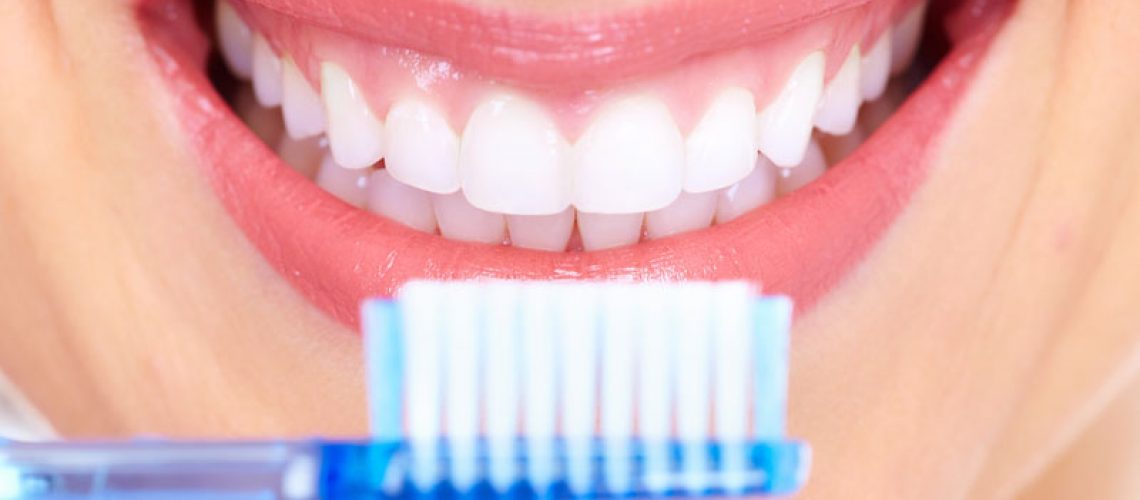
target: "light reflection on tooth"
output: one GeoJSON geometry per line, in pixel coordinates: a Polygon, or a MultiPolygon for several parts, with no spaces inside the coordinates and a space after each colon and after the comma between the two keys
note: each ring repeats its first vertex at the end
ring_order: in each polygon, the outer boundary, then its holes
{"type": "Polygon", "coordinates": [[[431,195],[423,191],[403,184],[394,179],[386,169],[377,169],[369,176],[367,199],[367,207],[370,212],[375,213],[414,229],[428,233],[434,233],[437,226],[432,203],[431,195]]]}
{"type": "Polygon", "coordinates": [[[575,212],[572,208],[568,208],[561,213],[552,215],[529,216],[521,215],[510,215],[506,217],[512,246],[537,250],[560,252],[565,251],[573,230],[575,219],[575,212]]]}
{"type": "Polygon", "coordinates": [[[383,155],[383,125],[373,114],[362,91],[343,68],[333,63],[326,62],[321,65],[321,94],[327,119],[329,144],[332,155],[341,166],[348,168],[366,168],[376,163],[383,155]]]}
{"type": "Polygon", "coordinates": [[[652,97],[636,96],[613,103],[602,110],[575,145],[574,206],[582,211],[612,214],[636,213],[663,208],[673,201],[682,190],[685,156],[683,139],[664,103],[652,97]]]}
{"type": "Polygon", "coordinates": [[[506,232],[506,225],[504,215],[488,212],[472,206],[461,192],[432,196],[434,210],[441,234],[447,238],[455,240],[493,244],[501,244],[505,240],[506,232]]]}
{"type": "Polygon", "coordinates": [[[325,130],[325,118],[320,96],[312,87],[302,72],[289,56],[282,59],[282,111],[287,133],[295,139],[302,139],[319,134],[325,130]]]}
{"type": "Polygon", "coordinates": [[[728,222],[764,204],[771,202],[776,197],[776,179],[777,167],[761,155],[758,155],[755,167],[748,177],[736,184],[721,191],[719,196],[716,217],[716,224],[722,224],[728,222]]]}
{"type": "Polygon", "coordinates": [[[276,54],[264,38],[255,34],[252,43],[252,77],[254,92],[257,99],[263,107],[275,107],[280,105],[282,101],[282,70],[280,58],[276,54]]]}
{"type": "Polygon", "coordinates": [[[825,59],[822,52],[814,52],[803,60],[792,72],[778,96],[757,117],[757,139],[758,149],[774,163],[779,166],[790,167],[796,166],[802,161],[811,134],[813,117],[823,90],[825,59]]]}
{"type": "Polygon", "coordinates": [[[225,0],[217,0],[215,8],[215,21],[220,51],[227,65],[236,76],[245,79],[250,79],[252,75],[252,33],[248,25],[243,21],[229,2],[225,0]]]}
{"type": "Polygon", "coordinates": [[[809,145],[803,163],[795,168],[787,169],[780,169],[777,173],[777,195],[782,196],[792,192],[808,184],[824,174],[828,166],[822,150],[816,141],[812,140],[809,145]]]}
{"type": "Polygon", "coordinates": [[[647,236],[651,239],[659,239],[681,233],[709,227],[712,223],[718,205],[719,191],[711,191],[702,193],[682,193],[675,201],[665,208],[646,214],[646,226],[647,236]]]}
{"type": "Polygon", "coordinates": [[[891,74],[896,75],[900,74],[908,68],[915,58],[921,37],[927,5],[927,1],[922,1],[908,12],[897,25],[891,29],[891,46],[892,50],[891,63],[891,74]]]}
{"type": "Polygon", "coordinates": [[[645,215],[640,213],[630,214],[598,214],[583,212],[577,212],[577,226],[584,250],[588,251],[608,249],[631,245],[637,243],[640,239],[645,215]]]}
{"type": "Polygon", "coordinates": [[[820,131],[835,135],[842,135],[848,133],[855,124],[862,101],[862,96],[860,91],[861,65],[860,51],[858,46],[852,48],[840,69],[826,86],[813,122],[820,131]]]}
{"type": "Polygon", "coordinates": [[[300,140],[293,139],[286,134],[279,139],[276,149],[278,156],[287,164],[307,178],[313,179],[326,152],[327,140],[323,137],[316,137],[300,140]]]}
{"type": "Polygon", "coordinates": [[[711,103],[701,120],[686,138],[686,158],[684,190],[693,193],[707,192],[729,186],[747,176],[754,164],[756,151],[756,112],[753,94],[748,90],[734,87],[721,92],[711,103]]]}
{"type": "Polygon", "coordinates": [[[461,187],[458,169],[459,139],[442,114],[430,105],[417,100],[405,99],[396,102],[390,107],[386,120],[386,151],[385,164],[392,177],[407,185],[437,194],[455,193],[461,187]]]}
{"type": "Polygon", "coordinates": [[[864,56],[861,63],[862,71],[860,80],[861,94],[864,100],[873,101],[882,96],[888,84],[890,75],[891,41],[889,34],[883,33],[872,47],[871,51],[864,56]]]}
{"type": "Polygon", "coordinates": [[[570,161],[570,147],[553,122],[538,105],[514,96],[501,95],[486,100],[475,109],[464,131],[460,151],[459,168],[464,192],[472,205],[489,211],[520,215],[547,215],[560,213],[569,206],[573,173],[570,161]]]}
{"type": "Polygon", "coordinates": [[[317,171],[315,182],[321,188],[347,203],[356,207],[363,207],[366,202],[369,172],[365,170],[352,170],[343,168],[337,165],[330,155],[326,155],[317,171]]]}

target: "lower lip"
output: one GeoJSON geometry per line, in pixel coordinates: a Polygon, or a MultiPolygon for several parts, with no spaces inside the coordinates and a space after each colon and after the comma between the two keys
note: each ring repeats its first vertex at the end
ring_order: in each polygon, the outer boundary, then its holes
{"type": "Polygon", "coordinates": [[[230,111],[201,70],[204,41],[189,28],[190,14],[175,15],[177,0],[143,1],[139,18],[151,52],[173,100],[173,108],[225,208],[267,260],[308,299],[346,325],[356,328],[359,303],[367,297],[390,296],[405,282],[414,279],[452,280],[469,278],[616,280],[748,280],[759,284],[766,292],[790,295],[803,310],[815,303],[866,255],[905,206],[923,180],[944,126],[967,88],[1000,23],[988,22],[967,40],[961,40],[914,95],[861,148],[814,183],[730,223],[681,236],[603,252],[549,253],[457,242],[413,230],[342,203],[285,165],[230,111]]]}

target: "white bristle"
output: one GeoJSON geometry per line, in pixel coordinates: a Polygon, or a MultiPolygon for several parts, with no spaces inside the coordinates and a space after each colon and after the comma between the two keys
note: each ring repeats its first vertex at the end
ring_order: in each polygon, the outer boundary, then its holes
{"type": "MultiPolygon", "coordinates": [[[[747,285],[739,284],[717,287],[714,292],[712,315],[716,323],[714,330],[714,393],[715,435],[722,442],[741,445],[748,436],[749,426],[750,372],[752,351],[749,333],[750,309],[747,285]]],[[[743,472],[747,459],[743,446],[730,446],[721,457],[721,470],[728,472],[743,472]]],[[[743,487],[744,474],[728,474],[725,489],[733,494],[743,487]]]]}
{"type": "Polygon", "coordinates": [[[556,324],[552,314],[550,290],[542,287],[528,291],[519,298],[524,306],[520,312],[523,333],[521,337],[524,356],[522,381],[524,385],[524,405],[523,420],[528,458],[526,475],[537,493],[544,493],[555,478],[556,466],[554,448],[554,439],[557,433],[558,375],[556,332],[550,325],[556,324]]]}
{"type": "Polygon", "coordinates": [[[490,450],[489,473],[492,485],[500,492],[505,492],[515,479],[515,449],[519,426],[519,359],[516,347],[519,343],[518,331],[519,325],[516,288],[504,283],[496,283],[488,286],[486,296],[485,319],[483,331],[485,335],[483,373],[483,385],[485,389],[485,430],[490,450]]]}
{"type": "Polygon", "coordinates": [[[481,290],[473,284],[448,287],[444,296],[444,303],[449,305],[444,316],[444,334],[440,339],[446,352],[445,381],[446,394],[445,407],[446,415],[445,419],[450,451],[451,479],[456,488],[463,493],[477,480],[476,445],[479,432],[479,402],[481,397],[479,379],[479,335],[482,330],[479,303],[481,290]]]}
{"type": "MultiPolygon", "coordinates": [[[[670,464],[668,441],[672,436],[672,389],[674,382],[672,376],[674,353],[674,331],[667,302],[669,295],[659,288],[655,287],[642,294],[638,305],[643,315],[642,327],[638,333],[638,417],[639,433],[645,444],[644,467],[648,477],[662,477],[669,472],[670,464]]],[[[662,493],[670,486],[666,482],[650,481],[646,485],[651,492],[662,493]]]]}
{"type": "Polygon", "coordinates": [[[415,283],[405,287],[402,292],[405,329],[417,334],[405,336],[406,355],[407,411],[407,430],[413,450],[414,462],[411,466],[411,476],[415,485],[422,490],[430,490],[439,479],[437,441],[442,432],[442,415],[441,352],[439,340],[441,325],[437,309],[438,285],[430,283],[415,283]]]}
{"type": "Polygon", "coordinates": [[[704,490],[709,463],[704,451],[709,434],[711,398],[710,393],[710,330],[713,324],[711,320],[711,287],[707,285],[695,285],[680,290],[675,299],[678,313],[678,321],[676,335],[676,400],[678,436],[685,449],[682,463],[687,489],[693,493],[704,490]]]}
{"type": "Polygon", "coordinates": [[[592,481],[592,441],[596,433],[597,345],[597,320],[595,308],[599,306],[592,294],[597,292],[581,286],[567,285],[563,299],[559,306],[558,320],[562,327],[558,339],[561,355],[559,375],[561,397],[562,433],[566,441],[567,452],[566,474],[572,493],[581,494],[588,492],[592,481]]]}
{"type": "Polygon", "coordinates": [[[604,473],[607,487],[612,495],[624,495],[631,487],[631,462],[627,457],[631,455],[634,424],[635,385],[635,333],[639,326],[640,312],[631,289],[626,287],[610,287],[602,295],[602,329],[606,336],[601,346],[601,430],[607,458],[604,473]]]}

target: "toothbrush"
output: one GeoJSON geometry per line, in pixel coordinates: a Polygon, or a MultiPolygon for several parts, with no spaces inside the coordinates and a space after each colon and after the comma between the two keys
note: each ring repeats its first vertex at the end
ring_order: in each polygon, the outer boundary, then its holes
{"type": "Polygon", "coordinates": [[[182,442],[155,440],[112,442],[0,443],[0,498],[172,497],[281,498],[408,498],[420,496],[495,498],[678,496],[722,494],[786,495],[796,492],[806,479],[811,454],[805,444],[785,439],[784,416],[791,302],[781,298],[757,298],[751,286],[741,283],[656,284],[480,282],[452,283],[415,282],[405,286],[395,301],[368,301],[363,307],[372,435],[367,441],[319,441],[182,442]]]}

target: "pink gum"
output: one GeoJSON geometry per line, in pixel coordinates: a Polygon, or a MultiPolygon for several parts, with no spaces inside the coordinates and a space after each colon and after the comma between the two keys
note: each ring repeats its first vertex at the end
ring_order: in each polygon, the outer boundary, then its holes
{"type": "Polygon", "coordinates": [[[263,35],[278,54],[289,54],[318,90],[321,62],[333,62],[345,68],[363,90],[374,113],[383,119],[392,103],[402,98],[414,98],[435,105],[447,115],[453,129],[461,133],[474,107],[491,94],[505,92],[524,96],[542,105],[570,142],[577,138],[600,106],[616,97],[638,93],[656,96],[667,105],[682,133],[687,133],[700,118],[708,104],[724,87],[737,86],[752,91],[759,109],[774,98],[797,63],[813,51],[823,51],[827,61],[827,79],[836,73],[853,46],[858,43],[865,51],[918,0],[877,0],[847,9],[750,46],[697,57],[658,75],[590,85],[528,87],[525,83],[500,84],[495,79],[463,69],[461,62],[396,47],[380,46],[360,38],[305,23],[263,7],[235,2],[236,9],[255,31],[263,35]]]}

